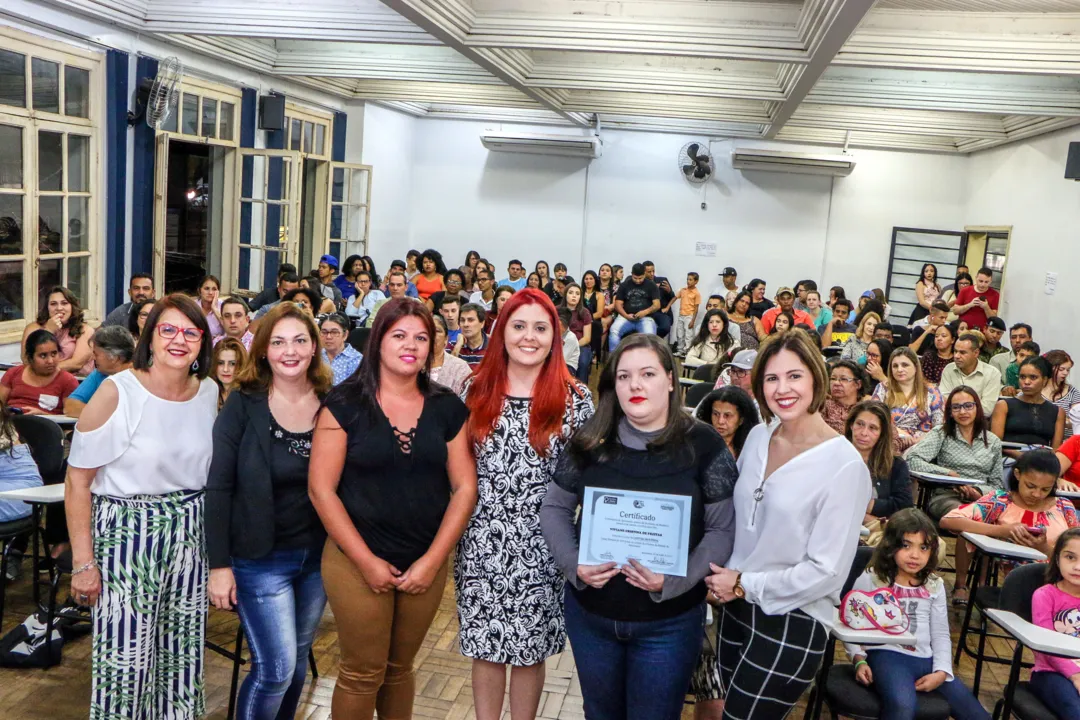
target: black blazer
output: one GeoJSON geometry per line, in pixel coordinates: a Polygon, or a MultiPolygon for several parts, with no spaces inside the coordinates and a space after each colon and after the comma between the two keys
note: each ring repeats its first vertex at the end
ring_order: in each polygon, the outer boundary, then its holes
{"type": "Polygon", "coordinates": [[[274,511],[271,466],[270,412],[267,393],[248,393],[237,390],[230,394],[215,422],[213,432],[213,456],[206,490],[205,513],[205,528],[208,557],[211,569],[229,567],[231,556],[257,560],[269,553],[274,547],[274,511]]]}

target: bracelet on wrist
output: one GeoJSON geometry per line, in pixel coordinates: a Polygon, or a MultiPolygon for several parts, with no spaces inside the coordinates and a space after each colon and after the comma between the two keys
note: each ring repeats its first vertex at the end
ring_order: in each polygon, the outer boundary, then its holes
{"type": "Polygon", "coordinates": [[[73,570],[71,574],[73,576],[80,574],[91,569],[95,569],[98,567],[95,560],[91,560],[91,561],[73,570]]]}
{"type": "Polygon", "coordinates": [[[854,666],[856,669],[861,665],[868,665],[868,664],[867,660],[863,659],[858,661],[857,661],[854,666]]]}

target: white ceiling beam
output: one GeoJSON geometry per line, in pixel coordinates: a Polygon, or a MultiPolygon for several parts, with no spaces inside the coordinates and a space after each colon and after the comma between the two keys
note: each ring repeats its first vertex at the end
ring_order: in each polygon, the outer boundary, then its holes
{"type": "Polygon", "coordinates": [[[847,129],[900,134],[918,134],[962,136],[995,139],[1007,137],[1007,132],[1002,122],[1002,117],[975,113],[880,109],[851,106],[835,106],[811,104],[807,103],[798,109],[788,123],[793,126],[842,130],[847,129]]]}
{"type": "Polygon", "coordinates": [[[907,30],[864,29],[857,31],[837,55],[833,64],[837,66],[914,69],[1035,75],[1080,75],[1080,55],[1075,37],[1054,35],[1038,36],[998,35],[926,32],[917,34],[907,30]]]}
{"type": "Polygon", "coordinates": [[[410,22],[373,0],[312,0],[301,3],[256,3],[243,0],[191,0],[181,3],[150,0],[142,29],[147,32],[323,40],[333,40],[354,42],[438,45],[438,41],[410,22]]]}
{"type": "Polygon", "coordinates": [[[526,74],[521,71],[529,64],[526,54],[489,48],[474,48],[467,44],[468,34],[475,20],[473,9],[462,0],[381,0],[384,4],[468,59],[476,63],[508,85],[575,124],[587,125],[581,116],[566,112],[549,91],[527,87],[524,81],[526,74]]]}
{"type": "Polygon", "coordinates": [[[679,118],[689,120],[705,120],[765,124],[769,122],[769,103],[754,101],[676,96],[659,94],[644,94],[602,91],[574,91],[569,94],[565,101],[565,108],[585,112],[591,112],[664,118],[679,118]]]}
{"type": "Polygon", "coordinates": [[[108,21],[127,28],[141,28],[144,24],[148,6],[148,0],[45,0],[45,4],[108,21]]]}
{"type": "Polygon", "coordinates": [[[775,76],[760,74],[709,73],[702,71],[636,66],[615,66],[591,64],[575,64],[537,63],[529,74],[526,84],[535,88],[563,88],[573,90],[613,90],[617,91],[776,101],[782,100],[784,96],[775,76]]]}
{"type": "Polygon", "coordinates": [[[438,103],[525,108],[537,108],[538,104],[535,100],[510,87],[502,85],[478,85],[432,82],[400,82],[376,80],[351,81],[353,97],[360,99],[399,100],[426,103],[438,103]]]}
{"type": "Polygon", "coordinates": [[[793,75],[793,80],[784,100],[775,111],[765,134],[767,138],[773,138],[792,116],[831,63],[835,56],[873,6],[875,0],[805,0],[799,28],[806,39],[810,58],[807,64],[796,69],[793,75]]]}
{"type": "Polygon", "coordinates": [[[1062,77],[1050,78],[916,71],[871,71],[860,69],[830,68],[806,98],[809,103],[907,109],[940,110],[1003,114],[1054,116],[1080,116],[1080,78],[1062,77]]]}
{"type": "Polygon", "coordinates": [[[454,51],[442,46],[398,46],[343,43],[305,42],[288,44],[280,43],[272,71],[277,74],[297,75],[304,74],[317,76],[393,80],[422,80],[434,82],[451,82],[501,85],[500,80],[454,51]]]}
{"type": "Polygon", "coordinates": [[[861,148],[947,153],[958,153],[962,151],[959,145],[960,138],[944,135],[917,135],[815,128],[807,128],[788,125],[779,131],[775,139],[781,141],[816,145],[845,146],[861,148]]]}
{"type": "Polygon", "coordinates": [[[569,15],[562,17],[515,13],[511,14],[477,14],[464,41],[470,46],[543,50],[630,53],[653,55],[743,59],[760,61],[805,62],[806,54],[793,18],[785,22],[762,20],[714,24],[657,18],[646,20],[611,17],[586,17],[569,15]]]}
{"type": "Polygon", "coordinates": [[[278,53],[272,44],[254,39],[165,34],[159,36],[162,40],[176,44],[204,54],[234,63],[260,72],[273,73],[278,53]]]}

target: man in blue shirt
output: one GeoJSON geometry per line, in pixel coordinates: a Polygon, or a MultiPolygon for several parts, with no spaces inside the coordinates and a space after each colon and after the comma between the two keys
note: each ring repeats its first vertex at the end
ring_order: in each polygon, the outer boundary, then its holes
{"type": "Polygon", "coordinates": [[[106,325],[97,329],[91,339],[91,345],[96,369],[82,381],[79,386],[64,402],[64,414],[70,417],[78,418],[86,405],[105,379],[109,376],[131,368],[135,346],[134,339],[126,327],[117,325],[106,325]]]}
{"type": "Polygon", "coordinates": [[[527,283],[527,277],[523,266],[520,260],[514,259],[510,261],[508,268],[509,277],[498,282],[496,287],[505,285],[510,287],[517,291],[524,289],[527,283]]]}

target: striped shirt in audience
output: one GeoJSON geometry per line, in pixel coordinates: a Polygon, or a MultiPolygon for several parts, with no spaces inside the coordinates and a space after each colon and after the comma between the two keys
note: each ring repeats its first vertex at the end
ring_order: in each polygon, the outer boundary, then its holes
{"type": "Polygon", "coordinates": [[[458,355],[461,359],[466,361],[471,366],[475,366],[479,364],[483,358],[488,347],[488,343],[489,339],[487,334],[484,334],[482,343],[480,347],[475,349],[471,348],[467,340],[463,342],[459,351],[458,355]]]}

